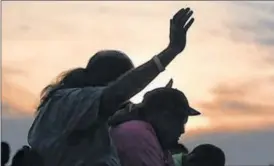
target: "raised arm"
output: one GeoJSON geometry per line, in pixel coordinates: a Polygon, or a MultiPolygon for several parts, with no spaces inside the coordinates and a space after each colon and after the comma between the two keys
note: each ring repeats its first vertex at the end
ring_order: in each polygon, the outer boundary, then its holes
{"type": "Polygon", "coordinates": [[[106,88],[103,93],[100,106],[100,115],[107,118],[117,111],[119,106],[121,104],[135,95],[147,86],[153,79],[157,77],[159,73],[163,71],[165,68],[178,54],[184,50],[186,43],[186,33],[189,27],[190,27],[194,20],[193,17],[191,20],[190,18],[193,13],[189,8],[179,10],[170,21],[170,42],[167,48],[147,62],[140,66],[128,72],[122,76],[113,83],[106,88]]]}

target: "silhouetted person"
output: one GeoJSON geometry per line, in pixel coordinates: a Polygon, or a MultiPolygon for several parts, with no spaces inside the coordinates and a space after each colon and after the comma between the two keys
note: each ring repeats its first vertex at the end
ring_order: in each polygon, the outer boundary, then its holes
{"type": "Polygon", "coordinates": [[[12,162],[11,166],[43,166],[43,158],[35,151],[28,146],[23,146],[22,148],[17,151],[12,160],[12,162]]]}
{"type": "Polygon", "coordinates": [[[10,157],[10,147],[8,143],[6,142],[1,142],[1,166],[5,166],[8,162],[10,157]]]}
{"type": "Polygon", "coordinates": [[[183,147],[177,142],[181,134],[184,133],[186,124],[189,116],[199,115],[200,113],[189,106],[187,99],[181,91],[171,88],[166,87],[155,89],[145,94],[143,101],[139,104],[133,105],[127,116],[125,111],[122,115],[117,112],[108,123],[112,126],[110,132],[118,152],[121,163],[122,166],[173,166],[173,161],[170,150],[177,150],[183,147]]]}
{"type": "Polygon", "coordinates": [[[190,9],[181,9],[174,17],[171,21],[170,32],[170,40],[168,46],[155,57],[135,69],[129,57],[120,51],[101,51],[95,54],[89,61],[86,68],[78,68],[62,74],[61,76],[57,78],[56,82],[48,86],[43,90],[36,117],[30,129],[28,136],[28,141],[31,147],[41,154],[45,162],[45,166],[51,166],[55,165],[62,166],[73,166],[83,162],[87,165],[102,165],[115,166],[120,165],[118,157],[109,136],[109,128],[107,122],[108,118],[114,114],[122,104],[146,87],[156,76],[160,74],[171,61],[180,53],[184,50],[186,43],[186,32],[195,19],[190,19],[192,12],[190,9]]]}
{"type": "Polygon", "coordinates": [[[203,144],[198,146],[197,146],[192,152],[185,157],[185,163],[181,164],[184,166],[225,166],[225,155],[223,151],[219,148],[216,146],[209,144],[203,144]]]}

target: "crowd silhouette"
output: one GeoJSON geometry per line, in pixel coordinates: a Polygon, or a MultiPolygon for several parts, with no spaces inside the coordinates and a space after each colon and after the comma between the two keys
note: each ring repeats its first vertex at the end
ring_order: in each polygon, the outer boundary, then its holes
{"type": "MultiPolygon", "coordinates": [[[[184,145],[180,144],[179,148],[173,151],[172,152],[172,156],[174,164],[174,166],[224,166],[225,164],[225,155],[223,151],[219,148],[213,145],[209,144],[202,144],[198,146],[195,148],[190,152],[189,151],[184,145]]],[[[12,161],[11,162],[10,166],[44,166],[44,164],[42,156],[28,146],[24,146],[16,152],[14,156],[10,159],[10,148],[8,143],[6,142],[1,142],[1,166],[7,166],[9,161],[10,160],[12,161]]]]}
{"type": "Polygon", "coordinates": [[[165,87],[157,88],[146,93],[142,102],[137,104],[130,103],[130,98],[142,90],[161,73],[165,70],[172,60],[185,49],[188,30],[194,22],[193,11],[189,8],[181,8],[170,21],[169,42],[165,49],[140,66],[135,67],[128,55],[120,51],[114,50],[106,50],[100,51],[93,55],[85,68],[77,68],[64,72],[58,76],[56,80],[42,90],[40,101],[35,119],[28,133],[28,145],[22,146],[10,160],[10,148],[7,142],[1,142],[2,166],[6,165],[11,159],[11,166],[225,166],[225,154],[221,149],[213,145],[207,144],[199,145],[190,152],[185,146],[178,143],[179,136],[185,132],[185,126],[191,116],[197,116],[202,114],[190,106],[184,93],[172,87],[173,79],[169,81],[165,87]]]}

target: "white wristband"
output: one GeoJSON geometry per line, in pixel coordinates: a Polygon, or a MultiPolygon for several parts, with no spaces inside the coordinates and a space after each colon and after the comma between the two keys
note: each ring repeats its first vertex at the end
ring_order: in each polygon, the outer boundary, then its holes
{"type": "Polygon", "coordinates": [[[154,55],[153,60],[157,67],[160,72],[164,71],[165,69],[165,68],[162,64],[159,58],[157,57],[159,56],[155,56],[154,55]]]}

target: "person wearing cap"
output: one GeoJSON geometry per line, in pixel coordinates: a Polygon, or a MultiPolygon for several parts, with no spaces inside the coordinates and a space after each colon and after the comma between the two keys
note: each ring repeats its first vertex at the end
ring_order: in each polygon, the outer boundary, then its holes
{"type": "Polygon", "coordinates": [[[145,63],[136,68],[126,54],[120,51],[112,50],[107,50],[98,52],[89,60],[88,65],[84,68],[78,68],[65,72],[58,76],[55,82],[45,87],[41,94],[40,102],[37,110],[37,114],[28,134],[28,143],[34,149],[44,158],[45,166],[73,166],[79,163],[83,163],[87,165],[94,165],[115,166],[120,165],[115,149],[109,136],[109,127],[107,123],[108,118],[118,110],[121,105],[143,89],[164,70],[168,65],[177,55],[183,51],[186,45],[186,35],[188,30],[194,21],[192,17],[193,11],[189,8],[183,8],[177,12],[170,21],[170,26],[169,43],[165,49],[145,63]]]}
{"type": "Polygon", "coordinates": [[[189,116],[199,115],[200,113],[189,106],[186,96],[180,91],[167,86],[168,87],[158,88],[146,93],[142,102],[127,108],[127,111],[121,110],[122,114],[118,112],[110,119],[109,123],[111,127],[110,133],[116,147],[120,160],[122,166],[173,166],[174,164],[170,151],[179,148],[178,140],[181,134],[185,132],[185,124],[187,123],[189,116]]]}

